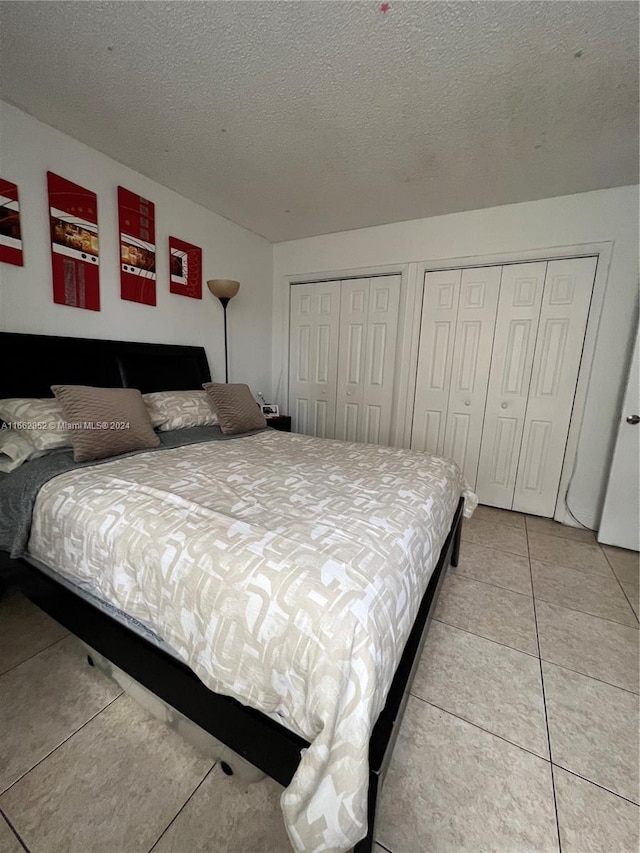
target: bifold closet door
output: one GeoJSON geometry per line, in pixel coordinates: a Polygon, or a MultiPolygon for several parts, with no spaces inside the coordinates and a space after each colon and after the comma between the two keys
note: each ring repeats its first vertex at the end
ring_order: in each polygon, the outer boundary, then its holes
{"type": "Polygon", "coordinates": [[[443,455],[444,448],[452,363],[462,271],[458,269],[425,273],[416,387],[411,437],[411,449],[421,450],[435,455],[443,455]]]}
{"type": "Polygon", "coordinates": [[[596,268],[595,257],[426,273],[425,281],[411,447],[454,458],[477,493],[481,503],[546,516],[554,515],[596,268]]]}
{"type": "Polygon", "coordinates": [[[489,382],[476,489],[483,504],[510,509],[512,505],[519,457],[524,427],[537,332],[547,267],[546,262],[507,265],[503,266],[489,382]]]}
{"type": "Polygon", "coordinates": [[[596,257],[548,261],[524,430],[512,509],[523,512],[549,516],[554,514],[582,352],[597,263],[596,257]]]}
{"type": "Polygon", "coordinates": [[[401,277],[396,275],[361,279],[345,280],[341,282],[340,323],[337,376],[336,428],[335,437],[343,440],[387,445],[389,440],[395,367],[395,359],[401,277]]]}
{"type": "Polygon", "coordinates": [[[425,281],[411,447],[453,458],[462,469],[471,487],[475,487],[490,366],[500,280],[500,266],[425,273],[425,281]]]}
{"type": "Polygon", "coordinates": [[[340,306],[340,281],[332,281],[308,284],[292,285],[290,289],[290,348],[289,401],[293,431],[320,437],[333,438],[335,429],[337,368],[340,306]]]}
{"type": "Polygon", "coordinates": [[[478,467],[488,383],[491,362],[501,271],[500,267],[464,269],[462,273],[451,378],[444,446],[444,455],[455,460],[462,470],[471,487],[475,489],[478,467]]]}

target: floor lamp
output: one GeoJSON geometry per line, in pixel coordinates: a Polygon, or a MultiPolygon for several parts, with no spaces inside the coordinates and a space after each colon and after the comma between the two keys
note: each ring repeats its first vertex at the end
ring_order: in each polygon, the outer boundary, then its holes
{"type": "Polygon", "coordinates": [[[228,347],[227,324],[227,307],[229,300],[237,294],[240,286],[239,282],[234,280],[220,279],[207,280],[207,285],[211,293],[220,300],[223,307],[224,315],[224,339],[225,361],[225,381],[227,384],[229,380],[228,369],[228,347]]]}

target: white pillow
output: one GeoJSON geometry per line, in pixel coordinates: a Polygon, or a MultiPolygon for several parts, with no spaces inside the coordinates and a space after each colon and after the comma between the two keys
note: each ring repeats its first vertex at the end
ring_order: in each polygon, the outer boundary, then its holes
{"type": "Polygon", "coordinates": [[[65,419],[61,406],[55,398],[38,399],[34,398],[10,398],[0,400],[0,419],[11,426],[11,432],[20,432],[37,450],[46,451],[62,447],[70,447],[72,443],[70,430],[66,429],[65,419]]]}
{"type": "Polygon", "coordinates": [[[25,462],[39,457],[45,455],[46,451],[37,449],[20,431],[4,428],[0,429],[0,472],[9,473],[20,467],[25,462]]]}
{"type": "Polygon", "coordinates": [[[149,393],[142,395],[146,405],[154,428],[160,431],[165,431],[218,424],[218,419],[205,390],[188,390],[186,391],[166,391],[149,393]]]}

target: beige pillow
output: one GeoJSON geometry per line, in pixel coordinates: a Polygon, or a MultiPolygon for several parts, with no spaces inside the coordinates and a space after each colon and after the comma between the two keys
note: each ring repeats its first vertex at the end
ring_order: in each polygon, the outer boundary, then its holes
{"type": "Polygon", "coordinates": [[[207,393],[217,414],[221,431],[225,434],[238,434],[267,427],[265,418],[246,384],[205,383],[203,387],[207,393]]]}
{"type": "Polygon", "coordinates": [[[20,431],[3,427],[0,431],[0,472],[9,473],[19,467],[25,462],[39,457],[46,454],[46,450],[38,450],[26,436],[20,431]]]}
{"type": "Polygon", "coordinates": [[[11,431],[19,431],[37,450],[47,451],[62,447],[71,447],[71,435],[64,422],[65,418],[59,402],[53,398],[9,398],[0,400],[0,420],[12,426],[11,431]]]}
{"type": "Polygon", "coordinates": [[[186,391],[166,391],[143,394],[143,398],[148,410],[153,426],[160,431],[166,431],[201,426],[216,425],[218,420],[208,396],[204,390],[188,390],[186,391]]]}
{"type": "Polygon", "coordinates": [[[140,391],[135,389],[107,388],[73,385],[56,385],[51,387],[62,408],[71,430],[71,439],[74,450],[74,460],[79,462],[105,458],[136,450],[140,450],[159,446],[161,440],[155,433],[140,391]]]}

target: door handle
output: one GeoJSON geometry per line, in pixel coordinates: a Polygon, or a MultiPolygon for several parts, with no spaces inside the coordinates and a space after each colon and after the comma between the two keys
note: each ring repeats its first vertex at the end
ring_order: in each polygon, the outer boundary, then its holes
{"type": "Polygon", "coordinates": [[[631,425],[637,425],[640,421],[640,415],[634,414],[635,415],[631,415],[626,418],[626,422],[631,425]]]}

